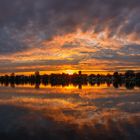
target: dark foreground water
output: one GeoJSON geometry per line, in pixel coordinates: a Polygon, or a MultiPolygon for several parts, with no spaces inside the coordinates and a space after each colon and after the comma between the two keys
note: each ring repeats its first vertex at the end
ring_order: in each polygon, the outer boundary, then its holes
{"type": "Polygon", "coordinates": [[[140,140],[140,88],[136,87],[130,90],[125,87],[115,88],[112,86],[108,87],[106,84],[98,86],[97,85],[91,86],[87,85],[79,88],[71,85],[66,87],[59,86],[57,87],[45,86],[41,85],[39,90],[33,86],[27,85],[17,86],[13,88],[9,87],[0,86],[0,140],[42,140],[95,140],[119,140],[123,139],[130,140],[140,140]]]}

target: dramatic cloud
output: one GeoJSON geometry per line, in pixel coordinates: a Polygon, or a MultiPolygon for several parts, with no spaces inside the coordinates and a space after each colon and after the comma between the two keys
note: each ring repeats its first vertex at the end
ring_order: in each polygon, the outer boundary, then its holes
{"type": "MultiPolygon", "coordinates": [[[[11,70],[15,71],[17,67],[28,66],[28,70],[36,70],[42,65],[51,67],[60,65],[64,70],[63,61],[68,68],[69,65],[73,69],[93,69],[96,67],[89,67],[89,62],[91,66],[98,65],[97,69],[103,69],[113,70],[113,68],[120,67],[123,61],[124,69],[129,68],[139,69],[140,61],[139,62],[140,54],[140,1],[138,0],[11,0],[0,0],[0,65],[5,64],[4,70],[8,73],[8,69],[7,65],[9,65],[11,70]],[[104,61],[104,65],[99,65],[98,61],[104,61]],[[29,62],[31,66],[34,64],[34,68],[29,68],[29,62]],[[110,65],[112,59],[114,65],[110,65]]],[[[21,71],[28,71],[22,68],[21,71]]],[[[1,67],[0,71],[3,72],[1,67]]],[[[39,70],[42,70],[41,66],[39,70]]]]}

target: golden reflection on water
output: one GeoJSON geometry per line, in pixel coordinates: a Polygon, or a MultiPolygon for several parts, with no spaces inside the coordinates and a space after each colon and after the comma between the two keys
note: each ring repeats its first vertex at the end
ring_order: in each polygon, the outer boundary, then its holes
{"type": "Polygon", "coordinates": [[[114,122],[122,120],[128,121],[133,123],[133,118],[140,117],[140,98],[139,91],[138,87],[133,90],[127,90],[123,87],[116,89],[112,87],[108,87],[105,83],[101,86],[94,86],[86,85],[81,89],[78,88],[72,85],[66,87],[58,86],[51,87],[50,85],[45,86],[40,84],[40,89],[34,89],[33,86],[29,85],[16,86],[16,88],[4,87],[0,87],[0,105],[8,105],[27,109],[31,112],[36,112],[45,118],[49,118],[51,120],[58,122],[70,124],[75,124],[81,127],[85,125],[91,125],[102,124],[108,130],[108,121],[113,120],[114,122]]]}
{"type": "MultiPolygon", "coordinates": [[[[10,99],[4,100],[0,99],[0,104],[3,105],[9,105],[17,107],[23,107],[30,110],[32,112],[36,112],[38,113],[45,118],[49,118],[51,120],[58,122],[77,125],[81,127],[85,125],[94,127],[97,124],[101,124],[107,129],[109,129],[108,122],[111,120],[115,122],[124,120],[129,121],[132,125],[133,121],[134,123],[135,117],[140,117],[140,113],[138,112],[134,113],[126,112],[121,110],[115,106],[110,107],[112,108],[107,108],[107,106],[102,107],[93,102],[83,100],[71,99],[73,98],[65,99],[55,99],[57,98],[51,99],[34,98],[22,97],[13,97],[10,99]]],[[[103,102],[98,102],[102,103],[103,105],[103,102]]],[[[27,114],[27,118],[28,120],[28,116],[27,114]]]]}
{"type": "MultiPolygon", "coordinates": [[[[70,89],[68,90],[73,89],[81,89],[81,88],[78,87],[81,86],[82,86],[82,89],[88,89],[90,88],[101,89],[106,88],[109,86],[107,84],[103,84],[99,85],[96,84],[93,86],[89,84],[85,85],[75,85],[71,84],[67,85],[64,86],[60,85],[53,86],[49,84],[48,85],[40,84],[39,83],[39,88],[42,89],[50,88],[53,89],[51,88],[64,89],[70,89]]],[[[28,84],[24,84],[22,85],[16,85],[17,89],[18,87],[25,88],[34,88],[37,86],[35,85],[28,84]]]]}
{"type": "Polygon", "coordinates": [[[20,131],[26,132],[23,136],[26,134],[30,134],[36,138],[39,134],[39,137],[43,136],[49,133],[56,136],[56,139],[65,139],[65,134],[69,134],[70,136],[76,134],[77,139],[81,139],[81,136],[84,140],[88,138],[90,140],[95,139],[99,139],[99,135],[101,139],[106,137],[110,139],[110,134],[114,138],[118,138],[119,140],[123,136],[128,137],[139,136],[140,124],[140,88],[135,88],[131,90],[128,90],[123,86],[117,89],[112,86],[108,87],[105,83],[101,86],[95,85],[93,86],[89,85],[85,85],[80,88],[77,86],[70,85],[68,86],[62,86],[40,85],[40,88],[37,88],[33,85],[17,85],[13,88],[9,87],[0,86],[0,132],[4,132],[8,135],[12,132],[16,132],[16,136],[20,131]],[[59,135],[61,131],[63,135],[59,135]]]}

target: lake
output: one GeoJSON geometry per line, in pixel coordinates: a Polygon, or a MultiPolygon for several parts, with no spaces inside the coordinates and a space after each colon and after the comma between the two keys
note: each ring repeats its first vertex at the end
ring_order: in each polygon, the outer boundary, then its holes
{"type": "Polygon", "coordinates": [[[92,85],[82,85],[76,86],[72,85],[64,86],[38,85],[32,85],[27,84],[23,85],[0,85],[0,139],[7,139],[12,140],[10,139],[43,140],[48,139],[55,140],[91,140],[96,139],[98,140],[103,139],[116,140],[125,139],[132,140],[140,140],[140,87],[133,87],[129,88],[123,85],[118,87],[118,86],[109,85],[105,84],[97,85],[98,84],[92,85]]]}

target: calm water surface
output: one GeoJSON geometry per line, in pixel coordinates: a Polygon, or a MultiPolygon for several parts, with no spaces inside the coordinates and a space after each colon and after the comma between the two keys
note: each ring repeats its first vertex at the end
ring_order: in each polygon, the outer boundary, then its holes
{"type": "Polygon", "coordinates": [[[32,85],[5,86],[1,85],[0,88],[0,139],[20,139],[33,140],[31,139],[40,140],[50,139],[63,140],[80,140],[107,139],[115,140],[125,139],[132,140],[140,140],[140,88],[136,87],[132,89],[128,89],[124,86],[116,88],[112,85],[108,86],[104,84],[99,86],[97,85],[92,86],[90,85],[80,86],[76,86],[70,85],[65,87],[61,86],[55,86],[53,87],[49,85],[43,86],[45,85],[36,86],[32,85]]]}

